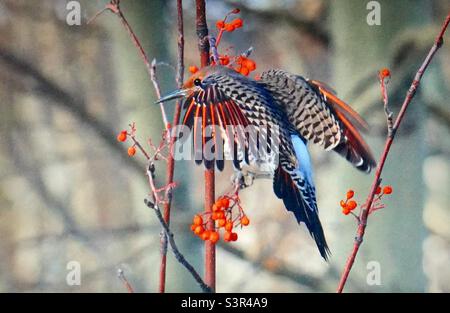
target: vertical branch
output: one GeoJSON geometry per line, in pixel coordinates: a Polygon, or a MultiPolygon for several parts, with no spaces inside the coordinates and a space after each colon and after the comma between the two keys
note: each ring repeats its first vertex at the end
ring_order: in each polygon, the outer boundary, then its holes
{"type": "Polygon", "coordinates": [[[209,48],[208,31],[206,19],[205,0],[196,0],[196,31],[198,38],[198,44],[200,55],[201,67],[209,65],[210,58],[209,57],[209,48]]]}
{"type": "MultiPolygon", "coordinates": [[[[176,79],[178,88],[182,87],[184,79],[183,75],[184,73],[184,36],[183,15],[182,0],[177,0],[177,28],[178,38],[177,40],[178,44],[177,67],[177,75],[176,79]]],[[[159,292],[164,294],[165,290],[166,275],[167,253],[167,235],[165,231],[161,238],[161,258],[160,269],[159,292]]],[[[175,164],[174,154],[175,136],[169,136],[170,143],[169,144],[169,148],[170,152],[168,158],[166,180],[168,185],[173,183],[175,164]]],[[[167,196],[167,200],[164,205],[163,212],[163,217],[166,224],[170,225],[170,215],[172,199],[172,193],[170,188],[167,196]]],[[[177,125],[179,121],[181,109],[181,102],[177,101],[175,106],[173,124],[171,125],[177,125]]]]}
{"type": "Polygon", "coordinates": [[[450,22],[450,12],[441,28],[439,35],[436,37],[435,42],[425,59],[418,70],[407,92],[399,113],[393,125],[392,130],[389,132],[385,142],[385,146],[381,155],[369,195],[366,204],[365,208],[361,210],[360,219],[353,248],[348,258],[342,274],[340,280],[337,291],[338,293],[342,292],[357,255],[365,234],[368,217],[373,204],[377,188],[381,181],[381,176],[386,160],[395,137],[396,133],[400,126],[406,111],[418,88],[423,75],[437,51],[443,45],[443,36],[450,22]]]}
{"type": "MultiPolygon", "coordinates": [[[[198,44],[200,55],[201,67],[209,65],[210,59],[208,33],[207,23],[206,21],[205,0],[196,0],[196,31],[198,38],[198,44]]],[[[215,290],[215,283],[216,279],[215,270],[216,265],[215,254],[215,244],[210,241],[205,241],[205,283],[213,290],[215,290]]],[[[210,212],[215,200],[215,175],[214,168],[205,171],[204,175],[205,179],[205,199],[204,203],[206,212],[210,212]]],[[[212,230],[214,227],[214,221],[210,219],[207,225],[207,229],[212,230]]]]}

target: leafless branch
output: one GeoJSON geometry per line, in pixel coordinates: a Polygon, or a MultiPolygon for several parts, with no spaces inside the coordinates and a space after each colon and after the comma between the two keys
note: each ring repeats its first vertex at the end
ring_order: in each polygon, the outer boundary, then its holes
{"type": "Polygon", "coordinates": [[[188,262],[184,256],[179,250],[174,239],[174,236],[166,222],[165,222],[159,207],[152,202],[145,198],[145,203],[149,208],[153,209],[165,232],[174,255],[178,262],[184,266],[193,277],[199,285],[204,292],[211,293],[212,291],[210,287],[206,285],[201,277],[192,265],[188,262]]]}
{"type": "Polygon", "coordinates": [[[129,282],[125,275],[124,270],[122,268],[118,268],[117,273],[118,278],[120,279],[129,293],[134,293],[134,289],[130,283],[129,282]]]}
{"type": "Polygon", "coordinates": [[[436,53],[443,43],[443,37],[450,22],[450,14],[449,12],[434,43],[423,62],[419,68],[407,92],[401,108],[392,128],[392,130],[388,135],[385,142],[385,146],[381,155],[369,195],[368,195],[365,207],[362,209],[359,217],[360,221],[357,230],[357,235],[355,239],[354,245],[346,263],[336,292],[342,292],[359,250],[364,238],[368,217],[374,201],[377,189],[381,181],[381,175],[397,131],[400,126],[407,109],[415,95],[421,81],[422,77],[436,53]]]}

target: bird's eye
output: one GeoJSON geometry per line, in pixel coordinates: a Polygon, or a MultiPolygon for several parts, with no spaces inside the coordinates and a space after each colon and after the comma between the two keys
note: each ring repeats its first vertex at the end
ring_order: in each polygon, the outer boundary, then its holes
{"type": "Polygon", "coordinates": [[[197,86],[201,86],[201,80],[198,78],[194,80],[194,85],[197,86]]]}

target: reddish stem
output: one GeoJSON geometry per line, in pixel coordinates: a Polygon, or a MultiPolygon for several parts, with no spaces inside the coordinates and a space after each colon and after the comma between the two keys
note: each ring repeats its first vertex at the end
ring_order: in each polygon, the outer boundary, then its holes
{"type": "MultiPolygon", "coordinates": [[[[216,257],[215,244],[208,240],[205,243],[205,283],[215,292],[216,276],[216,257]]],[[[215,199],[215,175],[214,169],[209,170],[205,170],[205,211],[212,214],[212,207],[214,203],[215,199]]],[[[207,230],[214,230],[214,220],[211,218],[209,218],[207,224],[207,230]]]]}
{"type": "MultiPolygon", "coordinates": [[[[184,36],[183,15],[182,0],[177,0],[177,21],[178,41],[177,84],[178,88],[181,88],[183,84],[184,64],[184,36]]],[[[167,237],[163,235],[161,243],[161,259],[160,266],[159,289],[160,294],[165,292],[165,290],[167,259],[167,237]]],[[[173,183],[174,176],[175,162],[174,155],[175,137],[170,136],[169,148],[170,152],[168,158],[166,180],[167,184],[173,183]]],[[[171,190],[169,191],[168,196],[163,209],[163,217],[168,226],[170,223],[170,217],[172,198],[171,190]]],[[[174,113],[173,125],[177,125],[180,119],[181,107],[181,102],[177,100],[174,113]]]]}
{"type": "Polygon", "coordinates": [[[118,269],[118,276],[119,278],[122,282],[129,293],[134,293],[134,289],[130,283],[129,282],[125,275],[123,270],[122,269],[118,269]]]}
{"type": "Polygon", "coordinates": [[[342,292],[347,280],[364,237],[367,224],[368,217],[373,203],[377,188],[381,181],[381,174],[388,155],[398,129],[402,121],[406,111],[418,88],[422,77],[438,49],[440,48],[443,42],[443,36],[450,22],[450,14],[449,12],[439,34],[436,38],[435,42],[416,74],[407,93],[399,113],[396,119],[392,129],[386,140],[383,152],[382,152],[371,189],[368,198],[366,207],[361,210],[360,219],[354,244],[353,249],[348,258],[337,289],[338,294],[342,292]]]}
{"type": "MultiPolygon", "coordinates": [[[[198,37],[198,44],[200,55],[201,67],[208,66],[210,59],[208,35],[208,30],[206,21],[205,0],[196,0],[196,30],[198,37]]],[[[209,241],[205,241],[205,283],[215,292],[216,274],[215,244],[209,241]]],[[[215,174],[213,168],[209,170],[205,170],[205,199],[204,203],[206,212],[211,212],[215,199],[215,174]]],[[[214,222],[211,218],[207,224],[207,230],[213,230],[214,226],[214,222]]]]}
{"type": "Polygon", "coordinates": [[[217,36],[216,43],[216,47],[217,49],[219,45],[224,32],[224,28],[221,28],[219,31],[218,35],[217,36]]]}

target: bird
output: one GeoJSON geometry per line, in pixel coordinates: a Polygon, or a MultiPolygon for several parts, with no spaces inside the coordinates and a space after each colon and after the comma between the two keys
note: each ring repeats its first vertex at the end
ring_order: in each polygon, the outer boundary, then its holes
{"type": "Polygon", "coordinates": [[[258,80],[242,75],[231,68],[219,65],[213,65],[202,68],[188,78],[181,88],[159,99],[156,103],[162,103],[179,98],[185,98],[183,103],[184,115],[181,124],[192,130],[195,161],[207,168],[215,167],[219,170],[223,170],[225,156],[231,154],[234,168],[239,171],[243,166],[252,165],[262,168],[273,176],[273,189],[276,196],[282,200],[287,210],[293,212],[298,223],[304,223],[315,242],[321,256],[328,261],[330,252],[319,217],[313,175],[312,163],[307,146],[308,141],[321,146],[326,150],[334,150],[361,171],[370,172],[376,165],[371,151],[359,132],[368,129],[367,123],[348,105],[336,96],[334,90],[322,82],[308,79],[282,70],[272,69],[263,72],[258,80]],[[244,131],[250,127],[257,136],[250,136],[244,131]],[[269,143],[260,150],[263,140],[269,143]]]}

